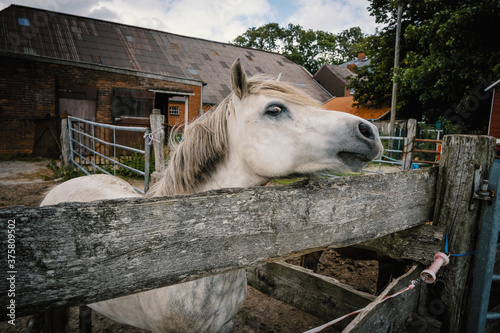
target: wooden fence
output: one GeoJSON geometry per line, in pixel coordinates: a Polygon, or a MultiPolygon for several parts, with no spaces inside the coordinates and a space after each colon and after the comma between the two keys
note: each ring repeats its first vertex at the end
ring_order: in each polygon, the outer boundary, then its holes
{"type": "MultiPolygon", "coordinates": [[[[285,264],[275,263],[282,257],[330,247],[340,247],[361,243],[367,247],[427,265],[431,262],[435,252],[442,249],[445,234],[450,235],[450,249],[456,253],[467,252],[473,248],[480,210],[470,210],[472,185],[476,166],[481,164],[483,177],[487,178],[489,168],[494,158],[495,139],[483,136],[447,136],[444,141],[441,166],[397,173],[310,181],[292,185],[217,190],[193,195],[143,199],[123,199],[85,203],[66,203],[38,208],[12,207],[0,210],[0,220],[15,226],[15,238],[10,238],[7,226],[1,230],[2,251],[15,248],[14,262],[2,261],[0,276],[3,287],[9,276],[14,276],[16,290],[14,298],[2,291],[0,302],[1,316],[8,319],[9,309],[5,306],[14,302],[16,317],[65,306],[81,305],[135,293],[240,268],[248,268],[250,283],[280,299],[312,313],[326,320],[373,301],[373,297],[353,290],[331,280],[285,264]],[[312,290],[311,284],[319,287],[312,299],[297,289],[312,290]],[[284,287],[281,281],[303,281],[290,284],[295,287],[284,287]]],[[[345,332],[365,332],[362,327],[370,327],[370,332],[387,332],[390,327],[396,331],[417,317],[427,323],[423,304],[433,295],[427,286],[420,285],[411,292],[364,311],[346,328],[345,332]]],[[[446,284],[439,293],[446,312],[440,317],[448,332],[460,332],[467,307],[471,257],[465,257],[443,268],[438,278],[446,284]]],[[[386,289],[385,294],[405,284],[422,269],[421,264],[386,289]]]]}

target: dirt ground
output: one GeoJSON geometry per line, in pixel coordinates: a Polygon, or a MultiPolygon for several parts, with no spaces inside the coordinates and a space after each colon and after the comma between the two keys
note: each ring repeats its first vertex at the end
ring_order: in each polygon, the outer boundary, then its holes
{"type": "MultiPolygon", "coordinates": [[[[248,295],[244,307],[237,316],[235,329],[235,333],[259,333],[302,332],[324,324],[322,320],[302,311],[267,296],[252,287],[248,287],[248,295]]],[[[57,180],[43,181],[41,175],[53,175],[46,167],[48,160],[43,160],[39,162],[0,162],[0,208],[15,205],[38,206],[46,193],[57,184],[57,180]]],[[[333,277],[362,291],[374,293],[378,265],[377,261],[355,261],[341,257],[332,249],[322,255],[319,265],[319,273],[333,277]]],[[[120,333],[146,332],[129,326],[119,324],[93,312],[93,332],[120,333]]],[[[24,332],[27,318],[16,318],[16,327],[4,322],[0,323],[0,332],[24,332]]],[[[78,332],[78,312],[76,308],[71,309],[71,327],[70,332],[78,332]]],[[[338,332],[332,328],[327,328],[321,332],[329,333],[338,332]]]]}

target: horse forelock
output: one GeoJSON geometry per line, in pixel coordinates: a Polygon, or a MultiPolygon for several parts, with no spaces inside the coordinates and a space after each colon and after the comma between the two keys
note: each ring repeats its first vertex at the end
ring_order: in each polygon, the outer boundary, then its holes
{"type": "MultiPolygon", "coordinates": [[[[182,141],[178,143],[174,140],[170,140],[171,157],[161,179],[151,189],[149,196],[159,196],[196,193],[197,189],[207,182],[219,163],[225,162],[228,152],[227,121],[230,114],[235,111],[232,102],[233,92],[217,106],[195,120],[185,128],[182,141]]],[[[248,80],[248,94],[263,95],[282,99],[293,104],[322,108],[321,104],[292,84],[272,80],[262,77],[255,77],[248,80]]]]}
{"type": "Polygon", "coordinates": [[[317,108],[323,108],[321,103],[313,98],[305,92],[297,85],[290,83],[273,80],[265,76],[256,76],[249,80],[248,84],[249,94],[263,95],[280,98],[290,103],[302,106],[309,106],[317,108]]]}

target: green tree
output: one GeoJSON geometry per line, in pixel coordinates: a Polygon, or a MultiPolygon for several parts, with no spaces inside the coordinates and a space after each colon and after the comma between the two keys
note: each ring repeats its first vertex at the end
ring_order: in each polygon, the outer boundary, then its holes
{"type": "Polygon", "coordinates": [[[304,29],[299,25],[289,24],[285,27],[281,27],[276,23],[269,23],[257,28],[254,27],[249,29],[243,34],[238,37],[232,42],[237,45],[261,49],[282,54],[293,62],[303,66],[312,73],[316,72],[322,64],[326,63],[337,64],[351,59],[356,56],[357,50],[355,44],[359,43],[363,36],[361,29],[357,27],[346,30],[337,35],[332,33],[320,30],[304,29]]]}
{"type": "Polygon", "coordinates": [[[243,35],[237,36],[233,42],[235,44],[246,47],[251,47],[273,52],[279,52],[280,48],[278,43],[283,37],[283,29],[279,27],[278,23],[269,23],[257,28],[253,27],[248,29],[243,35]]]}
{"type": "Polygon", "coordinates": [[[361,49],[360,48],[360,43],[365,37],[360,27],[354,27],[341,31],[337,36],[336,54],[334,58],[335,63],[340,64],[351,60],[356,58],[358,53],[361,49]]]}
{"type": "Polygon", "coordinates": [[[389,0],[372,0],[369,10],[379,24],[385,25],[376,35],[366,39],[365,50],[371,61],[371,70],[359,69],[357,78],[352,81],[352,87],[356,89],[355,100],[360,104],[365,104],[369,101],[380,103],[390,98],[393,73],[393,63],[397,4],[403,4],[402,35],[400,57],[400,67],[395,75],[399,83],[397,112],[416,117],[424,115],[433,122],[441,117],[460,123],[465,131],[474,132],[487,124],[487,116],[489,112],[489,100],[487,94],[482,91],[490,81],[500,78],[500,4],[499,0],[434,0],[416,1],[404,0],[396,2],[389,0]]]}

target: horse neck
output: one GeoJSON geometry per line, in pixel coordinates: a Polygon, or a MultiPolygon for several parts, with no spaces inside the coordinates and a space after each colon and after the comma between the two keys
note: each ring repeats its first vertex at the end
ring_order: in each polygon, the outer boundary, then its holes
{"type": "Polygon", "coordinates": [[[239,187],[241,188],[253,186],[260,186],[265,185],[268,181],[268,179],[246,172],[244,166],[239,159],[232,159],[231,155],[227,160],[219,164],[216,169],[207,181],[199,187],[199,191],[204,191],[225,188],[234,188],[239,187]]]}
{"type": "Polygon", "coordinates": [[[232,109],[230,94],[216,109],[200,117],[186,128],[184,141],[177,145],[173,144],[171,158],[160,180],[154,186],[150,192],[149,196],[159,196],[189,194],[214,189],[236,187],[245,187],[264,184],[267,182],[261,178],[249,175],[236,154],[231,154],[227,134],[227,120],[232,109]]]}
{"type": "Polygon", "coordinates": [[[223,188],[228,188],[258,186],[265,185],[268,180],[261,177],[256,176],[243,172],[244,168],[238,160],[229,158],[219,162],[208,176],[201,178],[195,178],[191,177],[175,163],[169,163],[160,180],[154,185],[149,194],[152,197],[160,196],[181,195],[189,194],[223,188]]]}

